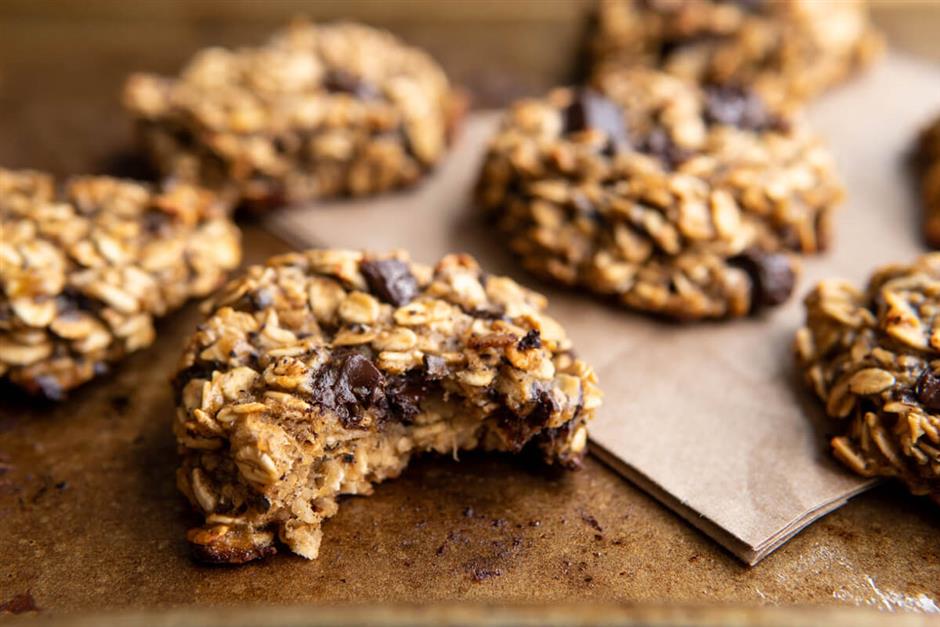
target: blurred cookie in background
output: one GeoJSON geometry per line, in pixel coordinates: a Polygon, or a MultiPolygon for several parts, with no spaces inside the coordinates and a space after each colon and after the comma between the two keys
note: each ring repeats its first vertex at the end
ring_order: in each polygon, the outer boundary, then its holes
{"type": "Polygon", "coordinates": [[[589,43],[595,78],[609,71],[637,65],[658,67],[674,75],[704,84],[747,86],[773,102],[804,102],[843,80],[879,56],[884,42],[870,24],[867,3],[863,0],[621,0],[601,0],[598,8],[595,31],[589,43]]]}
{"type": "Polygon", "coordinates": [[[729,87],[700,87],[655,70],[638,68],[605,75],[600,90],[559,88],[544,98],[521,101],[512,107],[489,146],[477,190],[477,200],[527,269],[556,282],[604,295],[628,307],[679,319],[741,317],[788,300],[799,270],[795,253],[815,253],[827,247],[832,214],[844,195],[829,151],[797,114],[765,103],[755,91],[729,87]]]}
{"type": "Polygon", "coordinates": [[[462,110],[462,101],[437,63],[424,51],[408,46],[387,32],[355,23],[316,24],[297,20],[260,47],[236,49],[210,48],[199,52],[176,78],[136,73],[126,83],[123,103],[135,120],[142,145],[162,175],[206,186],[226,194],[248,209],[261,211],[290,202],[337,196],[366,196],[414,184],[443,157],[462,110]]]}

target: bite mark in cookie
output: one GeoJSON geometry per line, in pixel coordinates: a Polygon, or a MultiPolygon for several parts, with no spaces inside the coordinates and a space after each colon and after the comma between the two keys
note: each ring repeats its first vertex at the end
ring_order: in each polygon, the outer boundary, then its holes
{"type": "Polygon", "coordinates": [[[197,558],[214,562],[240,562],[267,556],[280,540],[296,553],[312,559],[318,555],[322,522],[336,513],[341,494],[370,494],[373,484],[398,475],[413,454],[478,449],[515,452],[531,446],[546,462],[576,467],[586,450],[587,426],[601,400],[595,377],[589,366],[575,358],[563,329],[545,313],[545,299],[508,279],[485,274],[471,257],[450,254],[432,268],[411,262],[403,254],[367,255],[354,251],[314,250],[279,256],[230,283],[212,305],[212,313],[188,343],[175,380],[178,402],[175,430],[182,458],[177,482],[206,522],[188,534],[197,558]]]}

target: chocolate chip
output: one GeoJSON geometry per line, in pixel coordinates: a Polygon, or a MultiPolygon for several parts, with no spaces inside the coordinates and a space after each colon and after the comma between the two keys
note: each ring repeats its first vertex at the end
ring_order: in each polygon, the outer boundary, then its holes
{"type": "Polygon", "coordinates": [[[517,348],[522,351],[540,348],[542,344],[539,330],[532,329],[522,338],[521,338],[517,344],[517,348]]]}
{"type": "Polygon", "coordinates": [[[382,374],[369,359],[357,353],[353,353],[346,358],[342,366],[341,374],[341,378],[348,382],[351,389],[359,396],[365,396],[373,389],[380,385],[382,381],[382,374]]]}
{"type": "Polygon", "coordinates": [[[348,93],[362,100],[370,100],[377,99],[380,95],[379,91],[376,87],[350,72],[340,69],[331,69],[325,75],[323,81],[324,87],[329,91],[335,93],[348,93]]]}
{"type": "Polygon", "coordinates": [[[334,356],[333,360],[318,371],[315,376],[312,385],[314,398],[319,405],[335,413],[346,428],[357,425],[364,409],[376,406],[382,408],[384,400],[382,387],[384,379],[381,373],[368,358],[358,353],[351,353],[344,355],[334,356]]]}
{"type": "Polygon", "coordinates": [[[779,305],[788,299],[794,288],[796,277],[791,261],[785,254],[766,252],[755,248],[746,250],[737,256],[728,259],[729,265],[739,268],[747,273],[751,281],[752,312],[764,307],[779,305]]]}
{"type": "Polygon", "coordinates": [[[420,401],[427,396],[429,392],[430,382],[425,379],[407,375],[391,378],[385,392],[387,401],[388,416],[406,424],[410,423],[421,411],[420,401]]]}
{"type": "Polygon", "coordinates": [[[142,217],[143,228],[147,233],[158,236],[165,236],[171,227],[172,218],[166,212],[157,210],[151,210],[145,212],[142,217]]]}
{"type": "Polygon", "coordinates": [[[439,379],[443,377],[447,374],[447,368],[445,359],[443,357],[427,354],[424,357],[425,372],[429,379],[439,379]]]}
{"type": "Polygon", "coordinates": [[[407,264],[399,260],[393,259],[366,261],[361,264],[361,270],[369,286],[370,290],[382,300],[399,307],[411,302],[418,294],[418,285],[407,264]]]}
{"type": "Polygon", "coordinates": [[[736,86],[725,85],[705,87],[705,117],[708,123],[734,126],[743,130],[749,130],[758,132],[777,129],[781,127],[782,121],[770,114],[761,98],[752,90],[736,86]]]}
{"type": "Polygon", "coordinates": [[[583,88],[575,91],[571,102],[563,112],[564,122],[564,132],[569,133],[579,132],[589,129],[596,129],[606,134],[609,139],[607,150],[618,150],[629,145],[629,140],[624,121],[622,108],[599,93],[589,88],[583,88]]]}
{"type": "Polygon", "coordinates": [[[656,157],[669,169],[674,169],[683,162],[690,158],[691,155],[689,151],[676,145],[667,131],[661,127],[657,127],[652,130],[641,147],[643,151],[656,157]]]}
{"type": "Polygon", "coordinates": [[[917,398],[924,408],[932,412],[940,412],[940,377],[932,369],[928,367],[919,376],[915,384],[915,393],[917,398]]]}

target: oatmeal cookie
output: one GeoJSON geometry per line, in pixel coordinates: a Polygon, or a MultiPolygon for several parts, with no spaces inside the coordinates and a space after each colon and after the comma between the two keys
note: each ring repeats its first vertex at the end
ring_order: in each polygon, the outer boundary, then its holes
{"type": "Polygon", "coordinates": [[[440,67],[423,51],[407,46],[387,32],[352,23],[320,25],[297,21],[260,47],[234,50],[211,48],[198,53],[176,79],[141,73],[130,78],[125,87],[124,104],[136,121],[142,144],[163,175],[225,191],[256,211],[293,201],[347,195],[369,195],[413,184],[443,157],[460,104],[440,67]]]}
{"type": "Polygon", "coordinates": [[[921,179],[921,191],[923,203],[923,226],[924,236],[928,244],[934,248],[940,248],[940,119],[939,117],[920,134],[916,157],[921,179]]]}
{"type": "Polygon", "coordinates": [[[870,24],[865,0],[737,0],[602,0],[597,14],[597,29],[591,42],[595,75],[639,64],[659,67],[675,75],[705,84],[727,84],[752,87],[771,100],[805,101],[839,82],[877,57],[884,45],[870,24]]]}
{"type": "Polygon", "coordinates": [[[831,441],[833,454],[852,470],[866,477],[884,476],[900,478],[914,494],[929,495],[940,504],[940,252],[919,257],[912,265],[891,265],[875,271],[864,293],[846,281],[832,280],[822,281],[806,298],[807,325],[798,331],[795,343],[797,359],[810,385],[824,404],[826,414],[833,419],[837,434],[831,441]]]}
{"type": "Polygon", "coordinates": [[[276,536],[292,551],[312,560],[318,556],[322,522],[336,513],[338,496],[371,493],[373,484],[399,475],[413,454],[478,449],[517,452],[529,443],[549,463],[576,466],[586,450],[587,428],[601,399],[593,370],[574,356],[563,328],[544,313],[546,300],[506,278],[485,274],[470,256],[448,255],[433,268],[410,262],[404,254],[373,255],[341,250],[313,250],[276,257],[228,284],[212,305],[212,314],[188,342],[175,381],[178,403],[175,431],[182,459],[177,484],[205,519],[205,525],[187,533],[198,560],[239,563],[274,553],[276,536]]]}
{"type": "Polygon", "coordinates": [[[700,88],[655,70],[637,68],[606,76],[601,92],[590,89],[557,89],[542,99],[522,101],[513,107],[489,146],[477,190],[477,202],[494,219],[527,269],[552,280],[608,296],[630,307],[680,319],[734,317],[786,301],[793,287],[798,268],[794,253],[813,253],[826,247],[832,212],[844,196],[829,152],[799,119],[784,109],[770,107],[751,91],[727,87],[700,88]]]}
{"type": "Polygon", "coordinates": [[[35,171],[0,170],[0,373],[31,392],[60,400],[66,391],[106,371],[109,364],[127,354],[150,345],[155,339],[154,319],[180,306],[186,299],[205,295],[220,285],[226,272],[236,267],[241,259],[239,230],[226,218],[227,209],[211,192],[182,184],[156,189],[140,183],[105,177],[73,177],[58,190],[52,177],[35,171]]]}

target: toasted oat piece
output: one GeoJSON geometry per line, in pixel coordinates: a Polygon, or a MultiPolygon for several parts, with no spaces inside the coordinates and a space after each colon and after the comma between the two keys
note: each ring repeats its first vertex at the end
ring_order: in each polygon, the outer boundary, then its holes
{"type": "Polygon", "coordinates": [[[362,196],[412,185],[442,158],[461,105],[441,68],[423,51],[407,46],[389,33],[354,23],[316,25],[298,20],[259,47],[230,50],[212,47],[197,54],[177,79],[137,73],[125,84],[124,105],[135,119],[143,145],[162,174],[227,192],[255,210],[300,200],[347,195],[362,196]]]}
{"type": "Polygon", "coordinates": [[[923,130],[919,138],[919,143],[916,156],[921,178],[921,189],[923,204],[923,226],[924,236],[928,244],[934,248],[940,248],[940,116],[933,123],[923,130]]]}
{"type": "Polygon", "coordinates": [[[884,476],[900,478],[914,494],[929,495],[940,504],[940,252],[922,256],[910,265],[891,265],[876,270],[863,293],[844,280],[823,281],[806,297],[807,325],[798,331],[795,343],[797,359],[807,380],[824,404],[827,415],[834,420],[837,434],[831,441],[833,454],[855,472],[867,477],[884,476]]]}
{"type": "Polygon", "coordinates": [[[51,176],[33,171],[0,170],[0,373],[31,392],[59,400],[70,389],[106,371],[109,364],[154,342],[154,319],[180,306],[186,299],[205,295],[221,284],[227,271],[236,267],[240,260],[239,230],[226,218],[226,208],[211,192],[180,184],[157,190],[140,183],[105,177],[73,177],[58,191],[51,176]]]}
{"type": "Polygon", "coordinates": [[[276,536],[294,552],[312,560],[318,556],[322,521],[336,514],[339,495],[371,493],[373,484],[398,475],[414,453],[478,449],[515,452],[532,443],[547,462],[575,467],[586,451],[587,428],[601,399],[593,370],[574,357],[563,329],[544,313],[546,299],[505,278],[485,274],[470,256],[447,255],[433,268],[410,262],[403,253],[376,256],[344,250],[313,250],[276,257],[229,284],[212,305],[212,314],[189,341],[175,379],[178,402],[175,430],[182,458],[177,484],[205,518],[205,526],[187,534],[197,559],[238,564],[274,553],[276,536]]]}
{"type": "Polygon", "coordinates": [[[789,0],[729,2],[724,0],[601,0],[597,17],[597,28],[590,42],[594,62],[593,71],[595,76],[637,65],[655,66],[682,78],[705,84],[747,85],[773,102],[803,102],[845,79],[877,58],[884,47],[882,37],[871,27],[866,0],[789,0]]]}
{"type": "Polygon", "coordinates": [[[832,212],[844,197],[830,153],[796,116],[765,104],[753,91],[731,88],[700,88],[660,72],[639,68],[607,76],[598,90],[557,89],[543,99],[522,101],[513,107],[489,147],[477,191],[478,202],[495,221],[527,269],[547,278],[614,298],[629,307],[681,319],[735,317],[786,301],[799,271],[793,252],[814,253],[827,246],[832,212]]]}

